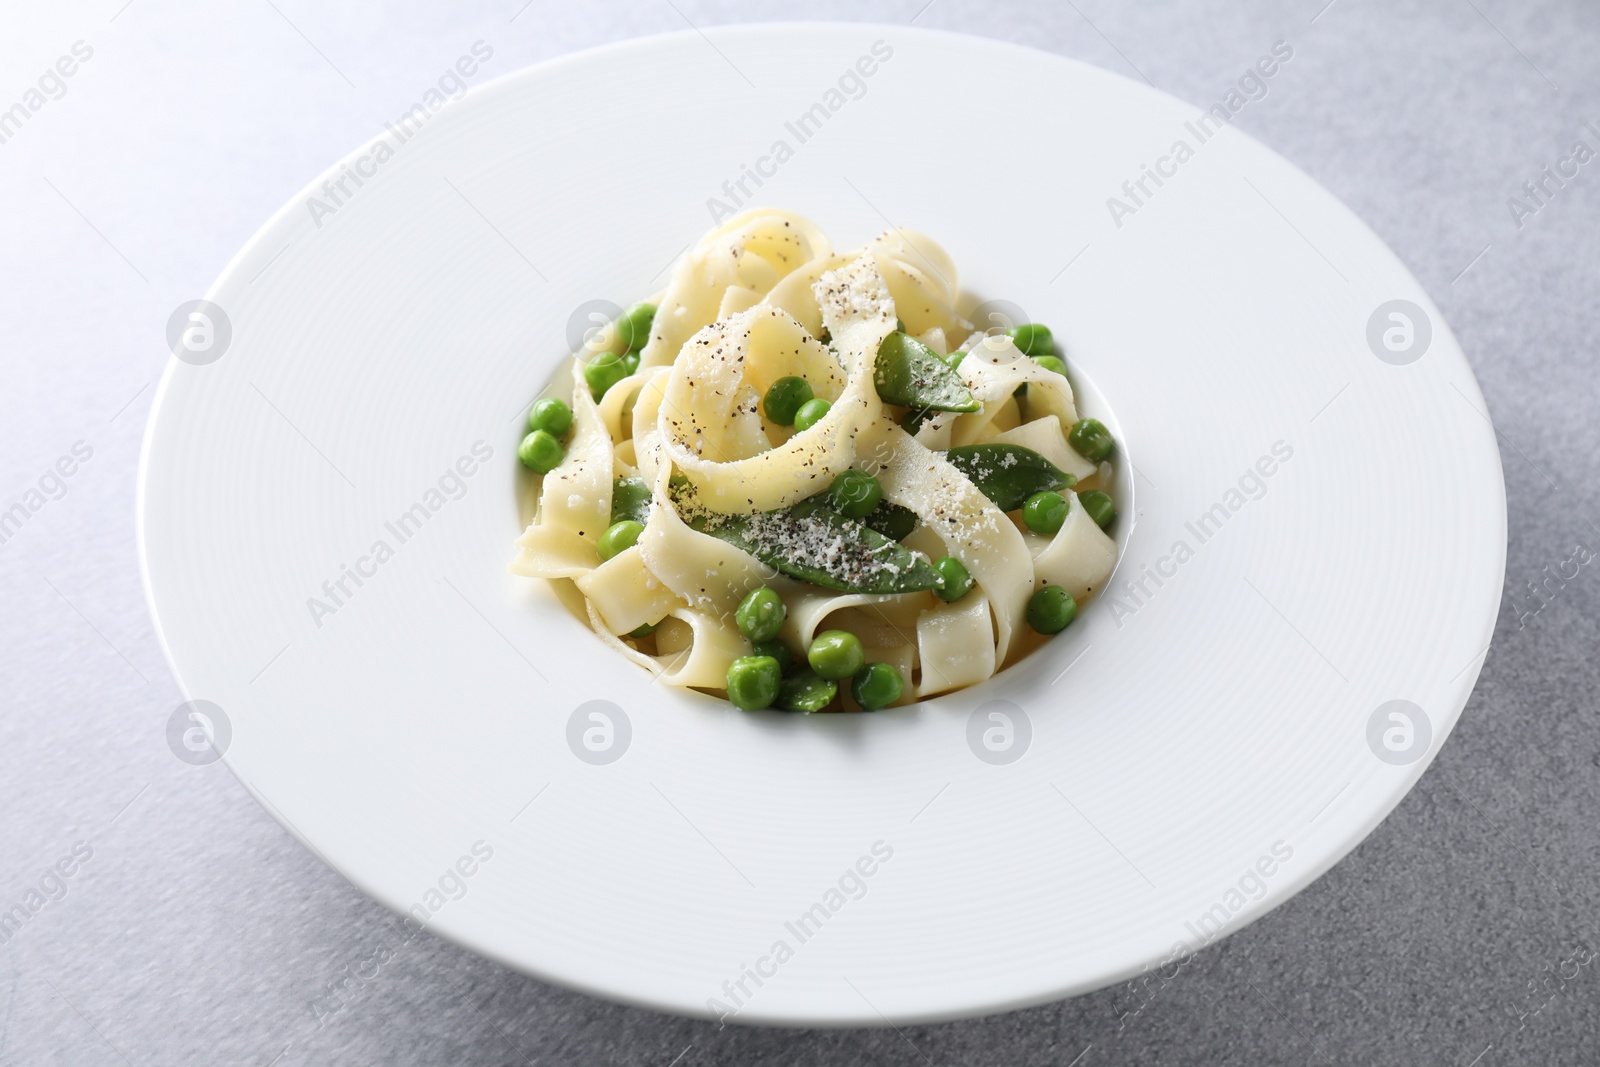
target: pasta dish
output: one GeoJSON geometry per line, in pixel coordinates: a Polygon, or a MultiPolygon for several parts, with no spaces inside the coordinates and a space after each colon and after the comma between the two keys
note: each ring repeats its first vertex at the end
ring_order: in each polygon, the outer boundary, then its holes
{"type": "Polygon", "coordinates": [[[518,456],[541,481],[536,516],[517,541],[513,572],[573,585],[592,629],[610,647],[667,685],[713,692],[746,710],[857,711],[905,704],[979,683],[1062,631],[1114,569],[1111,435],[1099,420],[1080,417],[1057,341],[1043,324],[1017,323],[981,330],[960,315],[956,268],[947,253],[924,235],[895,230],[838,255],[814,223],[791,213],[761,207],[710,230],[678,263],[665,290],[592,332],[571,361],[571,389],[555,386],[533,405],[518,456]]]}

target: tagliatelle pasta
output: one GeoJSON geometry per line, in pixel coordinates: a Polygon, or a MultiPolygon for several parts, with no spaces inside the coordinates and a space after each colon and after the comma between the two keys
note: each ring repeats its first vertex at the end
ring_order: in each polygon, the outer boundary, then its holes
{"type": "Polygon", "coordinates": [[[1108,457],[1115,445],[1102,423],[1081,417],[1052,334],[1035,323],[985,335],[963,317],[955,265],[945,250],[923,235],[893,230],[850,252],[836,253],[818,227],[793,213],[755,208],[710,231],[681,258],[666,289],[591,336],[573,358],[572,390],[536,402],[518,456],[542,480],[534,517],[518,541],[512,571],[575,587],[591,626],[605,643],[668,685],[715,692],[746,709],[870,710],[924,699],[980,683],[1071,623],[1080,603],[1104,585],[1116,562],[1108,457]]]}
{"type": "Polygon", "coordinates": [[[586,573],[596,565],[595,546],[607,526],[611,505],[612,478],[615,465],[613,444],[592,398],[579,390],[574,393],[574,433],[561,466],[546,475],[540,496],[539,521],[530,525],[516,544],[520,551],[514,569],[525,574],[548,578],[572,578],[586,573]]]}

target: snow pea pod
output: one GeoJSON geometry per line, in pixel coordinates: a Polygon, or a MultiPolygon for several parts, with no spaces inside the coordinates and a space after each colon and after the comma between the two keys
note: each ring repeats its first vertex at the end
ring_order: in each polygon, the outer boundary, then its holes
{"type": "Polygon", "coordinates": [[[916,512],[909,508],[882,499],[873,511],[862,519],[863,524],[896,542],[903,541],[916,527],[918,520],[916,512]]]}
{"type": "Polygon", "coordinates": [[[1040,453],[1019,445],[1004,443],[989,443],[952,447],[944,453],[946,459],[959,470],[1002,511],[1010,511],[1021,507],[1028,497],[1037,492],[1059,489],[1073,485],[1076,479],[1058,468],[1040,453]]]}
{"type": "Polygon", "coordinates": [[[847,517],[812,498],[786,509],[752,515],[723,515],[696,511],[692,506],[678,505],[685,522],[692,528],[740,548],[786,576],[840,592],[886,594],[931,590],[939,579],[929,562],[861,522],[847,517]]]}
{"type": "Polygon", "coordinates": [[[875,365],[874,376],[878,395],[884,402],[908,407],[915,411],[933,410],[966,413],[977,412],[981,406],[956,372],[928,346],[900,331],[888,335],[881,344],[875,365]]]}
{"type": "Polygon", "coordinates": [[[614,479],[610,522],[611,526],[624,521],[633,521],[643,524],[648,522],[652,494],[649,486],[642,477],[619,477],[614,479]]]}

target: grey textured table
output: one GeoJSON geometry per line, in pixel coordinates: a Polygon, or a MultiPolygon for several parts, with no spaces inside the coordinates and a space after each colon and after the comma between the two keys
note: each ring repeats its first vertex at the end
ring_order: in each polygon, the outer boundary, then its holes
{"type": "Polygon", "coordinates": [[[1600,150],[1600,9],[1577,0],[1205,2],[1149,4],[859,0],[564,4],[541,0],[445,5],[245,0],[225,5],[99,0],[71,5],[7,5],[0,43],[0,110],[22,101],[28,114],[0,127],[5,239],[0,249],[0,509],[38,489],[40,506],[0,544],[0,648],[6,712],[0,722],[0,906],[45,901],[0,947],[0,1064],[294,1064],[1127,1063],[1594,1064],[1600,1057],[1600,964],[1587,934],[1600,902],[1600,730],[1593,712],[1600,581],[1584,561],[1600,548],[1594,334],[1600,327],[1600,162],[1533,198],[1523,186],[1571,157],[1576,140],[1600,150]],[[147,619],[133,534],[134,475],[169,312],[200,293],[256,227],[325,165],[380,129],[476,39],[494,47],[485,76],[619,38],[774,17],[864,19],[946,28],[1022,42],[1101,64],[1199,104],[1216,101],[1275,40],[1292,42],[1296,57],[1237,123],[1308,171],[1362,215],[1400,254],[1440,303],[1477,371],[1499,432],[1511,511],[1506,603],[1474,697],[1431,770],[1391,817],[1340,866],[1267,918],[1203,952],[1178,974],[1014,1014],[963,1023],[884,1030],[797,1032],[728,1028],[611,1005],[518,975],[426,936],[373,966],[391,919],[281,830],[220,765],[193,767],[172,758],[163,727],[179,698],[147,619]]]}

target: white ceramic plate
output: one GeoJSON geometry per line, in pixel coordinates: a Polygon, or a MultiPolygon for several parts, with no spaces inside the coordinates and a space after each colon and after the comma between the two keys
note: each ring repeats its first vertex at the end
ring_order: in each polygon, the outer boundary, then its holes
{"type": "Polygon", "coordinates": [[[1202,143],[1190,127],[1201,110],[1099,69],[1007,44],[898,27],[789,25],[684,33],[581,54],[500,79],[447,106],[380,164],[371,144],[344,162],[370,175],[331,213],[312,219],[321,177],[261,229],[207,295],[230,318],[231,340],[169,367],[152,414],[142,469],[140,528],[149,598],[174,671],[187,694],[219,706],[232,729],[226,762],[285,825],[364,890],[395,909],[427,908],[430,929],[513,966],[602,996],[692,1014],[740,1001],[737,1020],[816,1025],[942,1019],[1028,1005],[1100,987],[1244,925],[1310,883],[1367,835],[1426,769],[1470,693],[1499,607],[1506,510],[1495,439],[1468,364],[1424,290],[1358,218],[1286,161],[1227,127],[1202,143]],[[1052,325],[1137,466],[1137,514],[1124,513],[1116,607],[1104,596],[1045,651],[976,689],[877,716],[745,715],[710,699],[665,691],[608,652],[534,583],[506,573],[517,523],[516,420],[567,351],[568,319],[590,299],[630,302],[654,290],[746,165],[769,173],[749,199],[808,213],[844,248],[897,224],[926,231],[950,249],[968,287],[1052,325]],[[610,764],[585,763],[568,744],[570,719],[590,700],[623,708],[610,764]],[[979,759],[992,700],[1015,704],[1010,764],[979,759]],[[307,605],[349,565],[369,573],[320,618],[307,605]],[[1122,187],[1146,166],[1170,174],[1134,203],[1122,187]],[[880,41],[874,74],[828,96],[880,41]],[[803,144],[789,124],[820,102],[826,114],[803,144]],[[428,516],[402,541],[392,525],[417,503],[428,516]],[[1114,222],[1109,196],[1137,208],[1114,222]],[[782,139],[793,158],[761,162],[782,139]],[[817,932],[788,927],[810,910],[817,932]],[[380,540],[393,555],[362,564],[380,540]]]}

